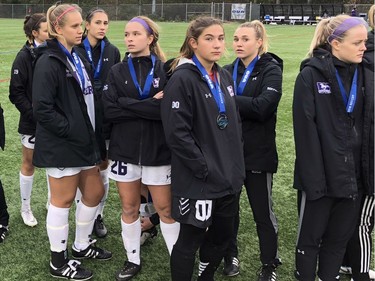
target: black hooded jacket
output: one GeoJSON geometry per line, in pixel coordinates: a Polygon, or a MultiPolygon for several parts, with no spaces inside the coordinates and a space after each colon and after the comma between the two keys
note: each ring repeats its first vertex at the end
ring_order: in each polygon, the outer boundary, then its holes
{"type": "MultiPolygon", "coordinates": [[[[242,130],[244,141],[244,151],[246,170],[260,171],[273,173],[277,172],[278,158],[276,146],[276,117],[277,109],[282,93],[282,76],[283,62],[277,55],[270,53],[265,53],[258,60],[247,82],[242,95],[236,95],[235,97],[240,113],[242,121],[242,130]]],[[[238,66],[237,84],[238,86],[246,69],[241,60],[238,66]]],[[[232,74],[234,69],[235,61],[233,63],[224,67],[232,74]]]]}
{"type": "Polygon", "coordinates": [[[296,157],[294,176],[294,188],[305,191],[308,200],[314,200],[324,196],[340,198],[353,198],[357,196],[358,190],[361,186],[361,153],[364,99],[363,76],[362,68],[358,65],[349,65],[338,60],[327,50],[321,48],[314,51],[313,57],[303,62],[301,66],[301,71],[297,77],[294,90],[293,111],[293,117],[296,157]],[[353,112],[347,114],[335,73],[335,67],[338,71],[348,94],[354,70],[358,69],[357,99],[353,112]]]}
{"type": "MultiPolygon", "coordinates": [[[[126,55],[123,61],[113,66],[110,71],[105,85],[103,91],[103,100],[105,120],[112,123],[112,128],[108,156],[109,159],[138,165],[149,166],[170,165],[170,152],[165,140],[160,113],[160,100],[152,97],[163,89],[166,82],[166,76],[163,67],[163,63],[157,58],[155,64],[152,84],[148,98],[141,99],[138,91],[133,82],[128,65],[128,56],[126,55]]],[[[139,86],[143,89],[146,78],[152,67],[152,62],[150,56],[136,57],[132,59],[139,86]]]]}
{"type": "Polygon", "coordinates": [[[364,56],[362,65],[363,64],[365,83],[365,100],[366,98],[364,121],[363,137],[362,152],[363,174],[364,190],[365,188],[366,193],[370,195],[374,194],[374,29],[368,33],[368,40],[366,44],[367,49],[364,56]]]}
{"type": "Polygon", "coordinates": [[[22,49],[18,53],[13,63],[11,71],[11,78],[9,88],[9,98],[19,111],[20,115],[18,130],[19,134],[35,135],[36,123],[33,117],[32,100],[32,91],[33,69],[33,63],[35,59],[35,55],[36,49],[28,42],[26,42],[22,49]]]}
{"type": "Polygon", "coordinates": [[[162,101],[162,119],[166,138],[172,154],[172,169],[171,173],[172,179],[172,192],[174,196],[192,199],[211,199],[220,198],[230,194],[237,194],[242,186],[245,176],[243,153],[243,144],[241,136],[241,124],[234,98],[233,82],[229,73],[215,64],[215,66],[220,78],[220,86],[224,96],[226,112],[229,122],[225,129],[219,129],[217,122],[217,117],[219,113],[215,99],[211,93],[209,87],[196,66],[189,59],[182,59],[179,66],[175,69],[164,90],[164,97],[162,101]]]}
{"type": "MultiPolygon", "coordinates": [[[[88,114],[83,92],[72,68],[68,61],[66,56],[60,48],[56,39],[51,40],[47,40],[47,46],[38,48],[39,55],[36,62],[33,81],[33,105],[34,115],[37,122],[36,135],[36,140],[33,158],[33,164],[37,167],[78,167],[97,165],[105,155],[104,139],[102,139],[101,124],[102,124],[100,108],[98,105],[99,98],[94,92],[95,110],[95,128],[93,128],[88,114]]],[[[83,66],[88,70],[87,73],[90,74],[90,65],[86,64],[83,66]]]]}

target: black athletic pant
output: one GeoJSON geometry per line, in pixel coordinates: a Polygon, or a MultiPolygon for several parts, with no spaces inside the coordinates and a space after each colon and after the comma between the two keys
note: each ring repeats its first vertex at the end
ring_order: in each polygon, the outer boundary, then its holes
{"type": "Polygon", "coordinates": [[[3,189],[2,183],[0,180],[0,225],[7,226],[8,226],[9,220],[9,214],[7,210],[7,206],[5,198],[4,190],[3,189]]]}
{"type": "Polygon", "coordinates": [[[360,198],[353,199],[325,197],[315,200],[306,200],[305,193],[302,192],[299,225],[296,250],[295,254],[296,258],[296,268],[299,275],[299,280],[304,281],[315,281],[317,263],[319,264],[318,271],[318,277],[324,281],[334,281],[339,274],[339,270],[345,253],[346,246],[353,233],[357,219],[358,209],[360,205],[360,198]]]}
{"type": "Polygon", "coordinates": [[[369,275],[371,256],[372,243],[371,234],[374,227],[374,215],[375,199],[374,195],[366,195],[362,197],[361,207],[359,210],[358,218],[356,227],[352,236],[348,243],[346,250],[345,258],[343,264],[352,268],[352,277],[354,281],[370,281],[369,275]]]}
{"type": "Polygon", "coordinates": [[[215,203],[215,208],[219,209],[222,202],[226,205],[217,212],[213,210],[212,223],[207,229],[202,228],[189,224],[181,223],[179,236],[176,243],[173,248],[170,261],[172,281],[191,281],[194,269],[195,259],[195,255],[199,247],[199,256],[200,260],[198,278],[199,281],[214,281],[213,277],[215,272],[226,252],[229,240],[232,236],[233,228],[233,220],[235,212],[230,210],[236,209],[234,199],[229,200],[230,206],[227,203],[228,195],[224,200],[218,199],[215,203]],[[225,210],[230,211],[225,215],[225,210]]]}
{"type": "MultiPolygon", "coordinates": [[[[280,261],[278,257],[278,227],[276,217],[272,208],[273,203],[272,200],[272,173],[260,172],[246,171],[246,178],[244,183],[247,193],[248,200],[253,213],[253,217],[256,224],[256,228],[259,240],[260,254],[260,259],[263,264],[272,264],[276,266],[279,265],[280,261]]],[[[234,228],[235,226],[234,235],[229,244],[226,257],[238,256],[237,240],[237,236],[239,224],[239,213],[237,213],[234,228]]]]}

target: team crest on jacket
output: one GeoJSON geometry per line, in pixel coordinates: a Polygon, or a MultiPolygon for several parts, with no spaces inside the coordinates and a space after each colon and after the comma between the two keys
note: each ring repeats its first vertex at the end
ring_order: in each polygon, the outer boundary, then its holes
{"type": "Polygon", "coordinates": [[[230,95],[230,96],[234,96],[234,91],[232,86],[228,86],[227,89],[230,95]]]}
{"type": "Polygon", "coordinates": [[[317,82],[317,87],[319,95],[320,94],[331,94],[331,90],[330,86],[328,82],[317,82]]]}
{"type": "Polygon", "coordinates": [[[155,88],[159,88],[159,86],[160,78],[154,78],[153,81],[153,87],[155,88]]]}

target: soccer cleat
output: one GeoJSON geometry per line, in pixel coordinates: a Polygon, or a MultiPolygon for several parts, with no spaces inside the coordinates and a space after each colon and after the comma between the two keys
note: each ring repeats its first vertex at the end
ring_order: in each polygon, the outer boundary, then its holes
{"type": "Polygon", "coordinates": [[[72,254],[73,258],[78,259],[88,259],[90,258],[100,260],[108,260],[112,258],[112,253],[106,250],[99,248],[95,245],[96,240],[91,240],[89,245],[86,249],[81,251],[75,248],[74,244],[72,250],[72,254]]]}
{"type": "Polygon", "coordinates": [[[267,264],[263,264],[258,274],[258,281],[276,281],[277,276],[276,273],[276,268],[274,265],[270,264],[270,265],[267,264]]]}
{"type": "Polygon", "coordinates": [[[91,271],[85,269],[80,266],[81,262],[74,260],[69,260],[65,265],[59,268],[54,267],[52,263],[50,261],[50,273],[52,277],[63,279],[76,280],[88,280],[92,278],[93,274],[91,271]]]}
{"type": "Polygon", "coordinates": [[[153,227],[145,231],[142,231],[140,241],[140,245],[142,245],[148,240],[156,237],[158,233],[156,226],[153,226],[153,227]]]}
{"type": "Polygon", "coordinates": [[[132,279],[141,269],[141,265],[138,265],[128,261],[125,261],[124,266],[124,267],[117,272],[115,277],[116,279],[116,281],[126,281],[132,279]]]}
{"type": "Polygon", "coordinates": [[[370,279],[374,279],[375,281],[375,271],[370,269],[369,271],[369,275],[370,279]]]}
{"type": "Polygon", "coordinates": [[[237,257],[230,257],[228,258],[224,258],[224,265],[223,274],[227,276],[235,276],[239,274],[240,273],[239,269],[239,265],[240,263],[237,257]]]}
{"type": "Polygon", "coordinates": [[[24,224],[28,226],[32,227],[36,226],[38,222],[37,221],[32,212],[31,209],[24,209],[26,210],[21,210],[21,214],[24,224]]]}
{"type": "Polygon", "coordinates": [[[96,237],[100,238],[104,238],[107,234],[107,229],[104,223],[103,219],[101,215],[98,215],[95,221],[93,230],[96,237]]]}
{"type": "Polygon", "coordinates": [[[0,243],[3,243],[9,230],[7,226],[0,225],[0,243]]]}
{"type": "Polygon", "coordinates": [[[341,274],[350,275],[352,274],[352,270],[351,267],[347,266],[341,266],[339,272],[341,274]]]}

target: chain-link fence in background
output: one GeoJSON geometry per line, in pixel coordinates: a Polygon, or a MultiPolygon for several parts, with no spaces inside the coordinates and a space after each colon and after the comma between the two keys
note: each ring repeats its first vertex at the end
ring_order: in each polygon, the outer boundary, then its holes
{"type": "MultiPolygon", "coordinates": [[[[225,21],[231,21],[233,4],[229,3],[207,3],[155,4],[145,4],[137,5],[133,4],[105,5],[100,5],[100,7],[106,10],[111,20],[128,20],[135,16],[144,15],[149,17],[157,21],[185,21],[187,22],[196,17],[202,15],[214,16],[225,21]]],[[[250,3],[245,5],[243,21],[258,19],[264,20],[266,16],[277,17],[285,17],[287,23],[289,16],[297,17],[303,17],[307,16],[311,19],[315,19],[323,14],[325,10],[331,15],[336,15],[340,13],[345,13],[349,14],[353,6],[340,4],[322,4],[308,5],[292,4],[288,5],[266,4],[256,4],[250,3]]],[[[0,18],[23,18],[28,14],[39,12],[46,12],[50,5],[36,4],[0,4],[0,18]]],[[[367,12],[372,4],[356,4],[359,15],[366,17],[367,12]]],[[[81,6],[84,16],[93,6],[81,6]]]]}

